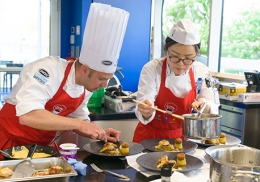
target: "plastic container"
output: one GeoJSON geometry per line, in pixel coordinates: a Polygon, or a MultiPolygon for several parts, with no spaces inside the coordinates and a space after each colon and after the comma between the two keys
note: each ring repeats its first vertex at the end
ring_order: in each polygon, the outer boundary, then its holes
{"type": "Polygon", "coordinates": [[[232,96],[236,96],[240,93],[246,93],[246,89],[247,85],[243,84],[235,83],[220,83],[218,90],[219,90],[219,94],[222,95],[227,96],[225,97],[232,96]]]}
{"type": "Polygon", "coordinates": [[[87,107],[100,107],[102,106],[102,102],[104,95],[104,87],[103,87],[98,90],[94,92],[93,93],[91,97],[88,102],[87,107]]]}
{"type": "Polygon", "coordinates": [[[64,157],[67,161],[68,159],[69,158],[76,159],[77,157],[77,150],[79,149],[76,144],[70,143],[66,143],[62,144],[59,146],[60,150],[59,148],[60,155],[64,157]]]}

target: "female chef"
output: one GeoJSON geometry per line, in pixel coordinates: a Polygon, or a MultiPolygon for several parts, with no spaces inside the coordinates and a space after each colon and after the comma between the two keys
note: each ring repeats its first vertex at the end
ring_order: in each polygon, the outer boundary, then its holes
{"type": "Polygon", "coordinates": [[[83,39],[83,43],[79,59],[73,62],[68,61],[59,57],[55,57],[51,56],[26,64],[22,70],[19,78],[12,91],[10,97],[5,100],[6,102],[0,112],[0,149],[5,149],[12,146],[33,144],[34,143],[41,145],[48,145],[55,136],[57,130],[74,130],[77,134],[91,138],[106,141],[118,141],[121,133],[111,128],[104,130],[97,125],[90,122],[89,113],[87,106],[88,101],[94,91],[102,87],[106,87],[109,79],[113,77],[123,40],[129,15],[129,13],[121,9],[110,7],[112,6],[99,3],[92,3],[90,8],[83,39]],[[116,37],[116,39],[106,39],[102,36],[109,37],[116,37]],[[99,32],[93,31],[92,28],[98,28],[99,32]],[[118,49],[111,49],[114,45],[118,49]],[[106,27],[114,27],[110,30],[106,27]],[[100,21],[100,25],[95,23],[100,21]]]}
{"type": "Polygon", "coordinates": [[[192,109],[196,111],[207,101],[207,106],[204,112],[207,113],[218,114],[218,106],[215,101],[213,89],[206,87],[204,80],[208,72],[208,68],[200,62],[196,62],[196,57],[199,53],[200,43],[200,37],[198,28],[194,23],[187,19],[183,19],[174,24],[166,40],[164,47],[165,57],[153,60],[144,65],[140,75],[137,95],[137,99],[148,105],[148,107],[138,103],[135,113],[140,122],[138,124],[134,133],[133,141],[138,143],[145,139],[156,138],[175,138],[182,137],[182,120],[174,118],[170,115],[161,113],[155,110],[150,106],[155,106],[161,109],[166,110],[172,113],[180,115],[191,113],[192,109]]]}

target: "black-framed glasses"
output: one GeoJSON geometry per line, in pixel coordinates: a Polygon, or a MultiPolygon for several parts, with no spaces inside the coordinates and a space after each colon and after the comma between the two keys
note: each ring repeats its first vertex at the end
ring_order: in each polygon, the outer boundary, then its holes
{"type": "Polygon", "coordinates": [[[170,62],[177,64],[177,62],[178,64],[181,60],[183,64],[186,65],[190,65],[195,61],[196,55],[192,60],[191,58],[187,58],[181,59],[179,57],[175,56],[170,56],[168,51],[168,56],[170,60],[170,62]]]}

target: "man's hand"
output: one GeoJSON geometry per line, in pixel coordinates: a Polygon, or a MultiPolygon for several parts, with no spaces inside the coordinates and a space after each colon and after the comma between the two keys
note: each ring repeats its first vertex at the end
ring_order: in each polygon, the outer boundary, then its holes
{"type": "Polygon", "coordinates": [[[109,128],[105,130],[107,136],[107,140],[112,142],[116,142],[119,141],[119,138],[121,134],[121,132],[116,130],[112,128],[109,128]]]}
{"type": "Polygon", "coordinates": [[[77,133],[82,136],[83,136],[93,139],[101,140],[105,142],[107,142],[108,137],[107,136],[106,131],[99,126],[93,123],[88,122],[86,121],[82,121],[81,128],[77,130],[73,130],[77,133]]]}

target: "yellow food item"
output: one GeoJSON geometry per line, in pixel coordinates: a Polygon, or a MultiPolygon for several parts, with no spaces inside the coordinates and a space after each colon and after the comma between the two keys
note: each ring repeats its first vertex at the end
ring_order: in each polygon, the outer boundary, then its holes
{"type": "Polygon", "coordinates": [[[222,144],[226,144],[226,134],[225,133],[221,133],[219,139],[219,143],[222,144]]]}
{"type": "Polygon", "coordinates": [[[169,141],[164,139],[164,140],[159,141],[158,145],[154,147],[157,149],[167,151],[173,151],[174,150],[174,146],[173,145],[169,143],[169,141]]]}
{"type": "Polygon", "coordinates": [[[8,177],[12,175],[13,173],[13,172],[10,168],[6,167],[5,167],[1,169],[0,170],[0,177],[8,177]]]}
{"type": "Polygon", "coordinates": [[[120,148],[119,146],[121,154],[125,155],[129,154],[130,151],[129,146],[127,142],[123,142],[122,144],[121,142],[120,148]]]}
{"type": "MultiPolygon", "coordinates": [[[[12,150],[12,158],[27,158],[29,151],[25,146],[21,146],[21,150],[17,151],[16,152],[13,146],[12,150]]],[[[49,154],[47,154],[43,152],[35,152],[32,158],[42,158],[52,156],[49,154]]]]}
{"type": "Polygon", "coordinates": [[[161,168],[163,166],[171,165],[173,169],[174,167],[175,169],[176,161],[174,160],[168,160],[168,156],[167,155],[163,155],[159,160],[158,158],[157,164],[157,168],[161,168]]]}
{"type": "Polygon", "coordinates": [[[217,139],[207,139],[205,140],[206,139],[202,140],[202,143],[214,145],[219,145],[219,140],[217,139]]]}
{"type": "Polygon", "coordinates": [[[179,150],[183,149],[182,140],[181,138],[176,138],[175,141],[174,147],[175,149],[179,149],[179,150]]]}
{"type": "Polygon", "coordinates": [[[118,149],[117,145],[111,142],[106,142],[103,147],[100,151],[100,153],[105,153],[111,155],[120,155],[120,151],[118,149]]]}
{"type": "Polygon", "coordinates": [[[187,165],[186,161],[186,157],[184,153],[180,153],[178,154],[177,155],[177,165],[182,166],[186,166],[187,165]]]}
{"type": "Polygon", "coordinates": [[[34,177],[37,176],[42,176],[56,174],[63,174],[64,172],[63,173],[63,168],[61,166],[57,165],[52,165],[54,166],[51,166],[47,169],[45,169],[34,172],[32,176],[34,177]]]}
{"type": "Polygon", "coordinates": [[[49,175],[49,169],[47,169],[43,170],[34,172],[32,176],[34,177],[37,176],[42,176],[49,175]]]}
{"type": "Polygon", "coordinates": [[[49,174],[62,174],[63,172],[63,168],[61,166],[57,165],[53,166],[50,166],[49,169],[49,174]]]}

